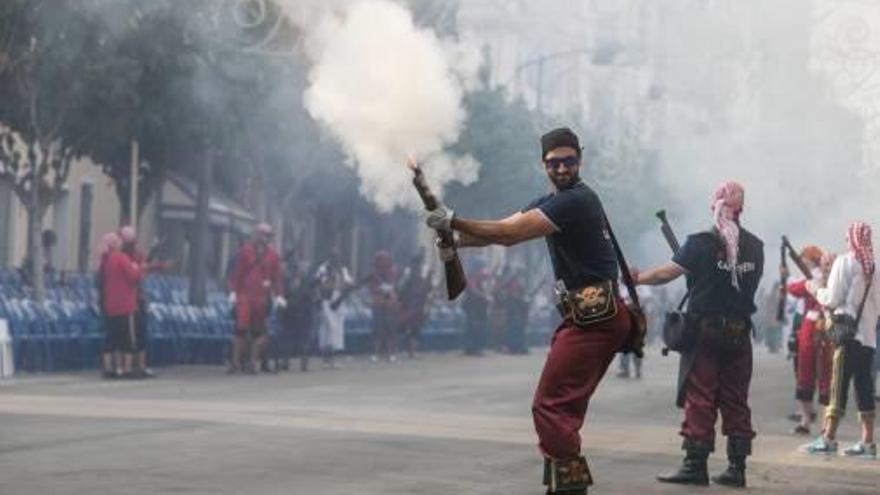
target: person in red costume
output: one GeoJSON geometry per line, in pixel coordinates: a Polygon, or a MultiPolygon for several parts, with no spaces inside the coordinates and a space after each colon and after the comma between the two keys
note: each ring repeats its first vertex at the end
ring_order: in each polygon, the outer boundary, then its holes
{"type": "MultiPolygon", "coordinates": [[[[155,378],[155,373],[147,367],[147,345],[148,341],[147,328],[147,316],[148,304],[142,287],[138,283],[137,292],[137,308],[134,319],[134,325],[135,329],[132,344],[132,358],[133,368],[131,374],[133,378],[155,378]]],[[[120,228],[119,235],[122,242],[121,250],[134,262],[138,264],[146,274],[155,271],[164,269],[169,265],[165,262],[150,262],[147,255],[138,247],[136,232],[132,226],[127,225],[120,228]]]]}
{"type": "Polygon", "coordinates": [[[239,251],[232,276],[229,281],[230,301],[234,306],[235,330],[232,340],[233,349],[232,358],[228,372],[233,373],[243,370],[241,361],[245,350],[246,339],[249,335],[251,339],[249,365],[243,371],[255,375],[259,360],[265,349],[267,341],[266,321],[272,305],[283,309],[287,304],[282,294],[282,282],[280,258],[271,244],[273,233],[270,226],[264,223],[258,225],[251,240],[243,245],[239,251]]]}
{"type": "Polygon", "coordinates": [[[804,300],[804,314],[797,335],[798,354],[796,400],[801,404],[802,411],[800,423],[794,428],[793,433],[797,435],[810,435],[810,425],[817,416],[813,403],[817,387],[819,393],[818,402],[823,406],[828,406],[832,364],[833,348],[830,342],[823,338],[824,318],[822,307],[808,289],[809,285],[823,286],[834,258],[816,246],[806,246],[801,253],[801,257],[812,272],[813,280],[802,279],[788,284],[787,289],[791,296],[804,300]]]}
{"type": "Polygon", "coordinates": [[[106,251],[100,271],[101,282],[102,306],[106,319],[107,338],[111,343],[110,348],[124,353],[121,370],[117,370],[117,375],[132,376],[132,367],[135,338],[135,316],[138,306],[138,296],[139,284],[143,276],[142,266],[121,250],[121,239],[116,234],[106,237],[105,247],[106,251]]]}
{"type": "Polygon", "coordinates": [[[400,323],[399,315],[400,305],[396,289],[397,279],[397,271],[390,254],[383,250],[376,253],[374,259],[374,272],[369,283],[369,289],[372,311],[372,327],[374,346],[374,361],[383,358],[389,361],[395,361],[397,350],[397,337],[396,333],[400,323]]]}

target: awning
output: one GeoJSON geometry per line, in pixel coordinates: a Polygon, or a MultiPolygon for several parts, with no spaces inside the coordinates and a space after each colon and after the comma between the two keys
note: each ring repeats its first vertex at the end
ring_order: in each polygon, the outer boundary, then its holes
{"type": "MultiPolygon", "coordinates": [[[[194,222],[196,216],[198,187],[192,180],[175,174],[168,174],[162,186],[160,197],[159,214],[161,220],[194,222]]],[[[256,220],[246,209],[233,200],[213,191],[209,199],[210,224],[213,227],[243,233],[249,232],[256,220]]]]}

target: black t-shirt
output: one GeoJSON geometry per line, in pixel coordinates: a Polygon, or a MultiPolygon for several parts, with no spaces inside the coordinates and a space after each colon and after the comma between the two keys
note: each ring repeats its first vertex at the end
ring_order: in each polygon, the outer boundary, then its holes
{"type": "Polygon", "coordinates": [[[539,198],[528,205],[522,212],[537,208],[555,225],[557,232],[545,237],[556,279],[563,281],[568,289],[573,290],[595,282],[606,280],[616,280],[619,272],[617,259],[607,231],[602,204],[597,194],[582,182],[579,181],[570,187],[539,198]]]}
{"type": "Polygon", "coordinates": [[[739,291],[734,287],[731,280],[730,267],[726,260],[725,248],[719,234],[714,230],[689,235],[685,243],[673,258],[673,262],[685,269],[687,273],[687,285],[690,292],[689,311],[698,314],[708,314],[747,319],[757,310],[754,299],[763,271],[764,261],[763,242],[745,229],[740,229],[739,248],[739,258],[736,265],[739,276],[739,291]]]}

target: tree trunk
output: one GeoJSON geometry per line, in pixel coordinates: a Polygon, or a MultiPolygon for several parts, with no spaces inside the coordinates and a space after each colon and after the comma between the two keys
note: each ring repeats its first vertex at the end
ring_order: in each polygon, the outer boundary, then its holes
{"type": "Polygon", "coordinates": [[[209,256],[205,255],[209,250],[210,220],[209,200],[213,173],[213,151],[209,146],[205,154],[198,178],[198,188],[195,221],[194,238],[189,255],[191,269],[190,304],[203,306],[206,302],[206,286],[209,256]]]}
{"type": "Polygon", "coordinates": [[[25,204],[28,216],[28,253],[27,257],[30,261],[31,282],[34,290],[34,296],[36,300],[42,302],[45,297],[44,266],[44,256],[42,242],[42,223],[44,211],[40,204],[39,188],[35,181],[30,192],[29,204],[25,204]]]}

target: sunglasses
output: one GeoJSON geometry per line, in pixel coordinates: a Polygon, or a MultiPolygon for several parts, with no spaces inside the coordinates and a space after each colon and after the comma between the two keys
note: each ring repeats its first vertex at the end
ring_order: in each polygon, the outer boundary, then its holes
{"type": "Polygon", "coordinates": [[[545,159],[544,162],[545,168],[549,170],[554,170],[561,165],[568,169],[572,168],[576,166],[580,163],[580,159],[576,156],[566,156],[568,157],[557,158],[553,158],[545,159]]]}

